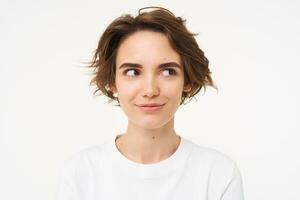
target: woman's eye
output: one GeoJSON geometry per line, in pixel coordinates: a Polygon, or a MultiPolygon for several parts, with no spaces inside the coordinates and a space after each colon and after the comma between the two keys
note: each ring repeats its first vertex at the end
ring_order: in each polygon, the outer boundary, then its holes
{"type": "MultiPolygon", "coordinates": [[[[128,69],[124,71],[124,73],[125,75],[130,77],[134,77],[138,75],[139,75],[139,74],[138,70],[134,69],[128,69]]],[[[167,68],[163,70],[163,75],[166,76],[172,76],[176,75],[176,70],[175,70],[171,68],[167,68]]]]}
{"type": "Polygon", "coordinates": [[[165,71],[163,72],[167,71],[167,73],[164,73],[164,75],[169,76],[175,75],[176,73],[176,71],[175,70],[171,68],[168,68],[163,70],[165,71]]]}
{"type": "Polygon", "coordinates": [[[126,69],[124,73],[128,76],[135,76],[135,72],[137,72],[137,70],[133,69],[128,69],[127,71],[126,69]]]}

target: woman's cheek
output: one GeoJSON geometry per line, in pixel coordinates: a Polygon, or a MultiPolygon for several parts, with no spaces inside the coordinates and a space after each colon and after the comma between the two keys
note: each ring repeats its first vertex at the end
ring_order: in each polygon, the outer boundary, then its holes
{"type": "Polygon", "coordinates": [[[135,82],[123,82],[119,84],[119,90],[118,88],[119,93],[119,97],[124,97],[125,99],[129,99],[133,98],[138,90],[138,86],[139,87],[137,83],[135,82]]]}

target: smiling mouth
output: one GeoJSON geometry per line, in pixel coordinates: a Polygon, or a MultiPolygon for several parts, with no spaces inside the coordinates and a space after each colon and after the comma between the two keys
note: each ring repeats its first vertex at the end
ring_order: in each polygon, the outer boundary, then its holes
{"type": "Polygon", "coordinates": [[[145,107],[150,107],[161,106],[165,104],[152,103],[149,103],[147,104],[139,104],[136,106],[145,107]]]}
{"type": "Polygon", "coordinates": [[[157,105],[141,105],[143,106],[137,105],[137,106],[141,111],[148,112],[153,112],[161,110],[162,108],[165,104],[160,104],[162,105],[155,104],[157,105]]]}

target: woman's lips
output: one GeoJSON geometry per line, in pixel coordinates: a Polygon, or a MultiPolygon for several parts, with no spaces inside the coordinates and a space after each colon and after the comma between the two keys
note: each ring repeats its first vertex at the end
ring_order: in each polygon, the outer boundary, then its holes
{"type": "Polygon", "coordinates": [[[161,110],[162,108],[165,104],[161,104],[163,105],[149,106],[138,106],[138,107],[141,111],[148,112],[153,112],[161,110]]]}

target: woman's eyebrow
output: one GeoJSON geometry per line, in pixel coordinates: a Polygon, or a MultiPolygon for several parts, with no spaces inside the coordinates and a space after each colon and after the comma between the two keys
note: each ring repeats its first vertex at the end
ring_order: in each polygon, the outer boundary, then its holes
{"type": "MultiPolygon", "coordinates": [[[[172,67],[176,67],[177,68],[182,69],[182,66],[176,62],[166,62],[168,63],[163,63],[158,66],[158,68],[172,67]]],[[[128,67],[139,68],[143,68],[141,64],[135,63],[128,63],[126,62],[119,66],[119,69],[128,67]]]]}

